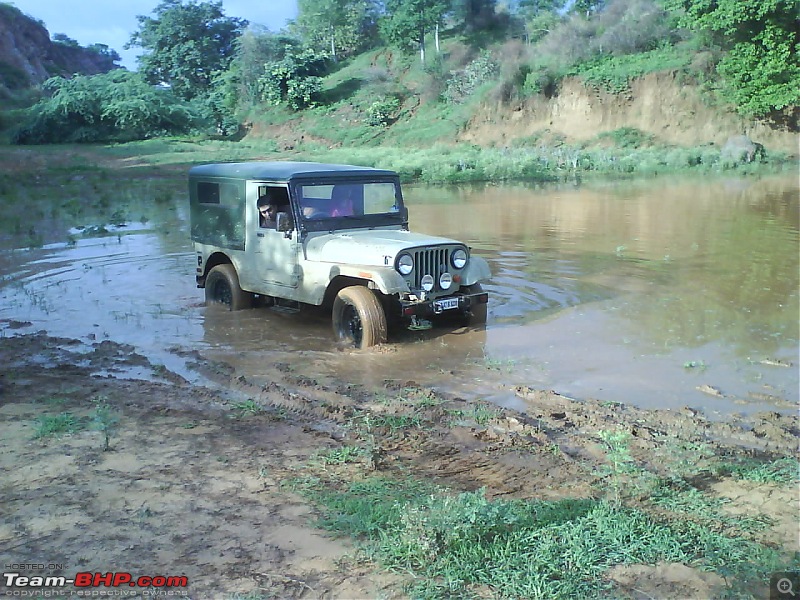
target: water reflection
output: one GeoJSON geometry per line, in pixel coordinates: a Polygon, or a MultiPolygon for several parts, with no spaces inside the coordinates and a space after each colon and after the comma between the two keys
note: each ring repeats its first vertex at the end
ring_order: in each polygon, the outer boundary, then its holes
{"type": "Polygon", "coordinates": [[[160,212],[138,231],[31,250],[0,253],[0,336],[14,333],[2,320],[31,322],[19,332],[43,329],[54,335],[83,339],[89,344],[106,339],[131,344],[154,361],[190,376],[175,349],[197,349],[234,362],[248,374],[258,374],[265,360],[305,363],[316,374],[369,385],[388,379],[413,380],[515,407],[514,384],[548,387],[569,395],[663,407],[696,406],[721,413],[798,409],[798,182],[786,176],[755,179],[646,181],[550,186],[477,186],[453,188],[410,186],[405,189],[413,230],[462,239],[491,263],[489,322],[485,331],[441,330],[395,336],[387,347],[374,353],[342,353],[334,345],[328,316],[308,309],[299,313],[263,308],[233,314],[206,309],[194,281],[194,263],[182,197],[162,203],[160,212]],[[705,384],[721,389],[725,398],[708,397],[696,389],[705,384]],[[771,365],[766,358],[795,363],[790,369],[771,365]]]}
{"type": "Polygon", "coordinates": [[[642,335],[660,347],[697,346],[716,340],[732,346],[742,356],[758,351],[770,353],[798,346],[798,184],[793,178],[777,177],[751,180],[629,182],[601,184],[591,188],[568,186],[539,189],[522,187],[410,188],[406,193],[414,228],[466,240],[493,264],[492,311],[497,323],[518,317],[536,320],[549,314],[547,309],[562,308],[616,297],[610,304],[642,335]]]}
{"type": "Polygon", "coordinates": [[[539,365],[545,380],[564,392],[658,406],[701,405],[725,412],[756,409],[754,398],[777,394],[791,405],[798,400],[798,191],[797,178],[779,176],[758,179],[641,181],[543,187],[489,185],[454,188],[410,187],[406,192],[413,228],[463,239],[490,261],[493,273],[487,353],[496,360],[522,360],[539,365]],[[729,397],[721,401],[705,397],[696,388],[715,381],[729,397]],[[773,355],[796,364],[790,370],[765,367],[762,360],[773,355]]]}

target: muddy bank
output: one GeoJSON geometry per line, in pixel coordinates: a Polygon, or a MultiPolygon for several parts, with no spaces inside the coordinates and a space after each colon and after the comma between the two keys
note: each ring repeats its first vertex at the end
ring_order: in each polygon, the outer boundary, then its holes
{"type": "MultiPolygon", "coordinates": [[[[527,408],[524,413],[438,391],[410,380],[386,380],[372,388],[343,381],[319,381],[300,364],[272,363],[255,379],[193,351],[181,353],[205,384],[194,384],[121,344],[54,338],[39,334],[3,338],[0,344],[0,427],[2,431],[0,503],[5,509],[0,525],[0,555],[5,562],[63,565],[45,574],[70,576],[79,571],[126,571],[135,575],[186,575],[190,598],[215,598],[252,593],[253,597],[352,598],[403,597],[403,575],[384,575],[378,566],[358,556],[352,543],[330,537],[315,527],[317,510],[283,484],[319,468],[319,453],[350,445],[365,449],[364,457],[348,468],[358,473],[431,479],[457,492],[485,488],[487,496],[538,499],[597,497],[607,493],[608,432],[618,433],[638,466],[648,472],[694,482],[707,493],[724,500],[731,515],[766,517],[768,526],[741,534],[788,553],[797,552],[798,505],[795,485],[737,480],[717,466],[797,456],[798,417],[763,412],[746,421],[711,422],[695,411],[647,411],[615,403],[573,400],[554,391],[519,386],[515,392],[527,408]],[[70,431],[46,433],[56,417],[70,415],[70,431]]],[[[680,564],[620,568],[609,574],[624,595],[636,590],[658,597],[714,596],[722,581],[680,564]]]]}

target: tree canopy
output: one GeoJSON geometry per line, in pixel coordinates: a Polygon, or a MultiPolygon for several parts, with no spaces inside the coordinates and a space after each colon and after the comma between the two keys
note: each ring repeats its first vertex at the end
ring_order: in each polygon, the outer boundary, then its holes
{"type": "Polygon", "coordinates": [[[718,71],[725,78],[739,112],[759,116],[800,103],[800,65],[799,59],[800,31],[797,26],[800,13],[800,0],[670,0],[668,7],[685,11],[681,24],[686,28],[708,32],[727,52],[718,65],[718,71]]]}
{"type": "Polygon", "coordinates": [[[380,27],[383,37],[390,43],[406,49],[418,48],[424,61],[425,41],[425,36],[434,30],[436,26],[442,22],[444,16],[450,7],[450,0],[386,0],[386,14],[382,19],[380,27]]]}
{"type": "Polygon", "coordinates": [[[91,76],[75,76],[69,79],[54,76],[42,85],[51,94],[28,110],[33,119],[16,133],[16,143],[49,143],[127,141],[169,134],[188,133],[195,124],[197,117],[186,103],[175,97],[170,90],[157,88],[145,82],[139,74],[117,69],[108,73],[91,76]]]}
{"type": "Polygon", "coordinates": [[[309,45],[317,51],[326,51],[334,61],[339,57],[351,55],[364,47],[369,39],[377,16],[378,8],[374,0],[298,0],[298,16],[291,28],[309,45]]]}
{"type": "Polygon", "coordinates": [[[182,0],[163,0],[154,11],[155,17],[137,15],[139,30],[133,33],[126,47],[140,47],[147,51],[139,59],[140,69],[146,80],[153,84],[168,84],[177,96],[190,100],[199,95],[205,95],[210,89],[215,72],[227,69],[234,55],[236,41],[248,23],[245,19],[225,17],[222,8],[222,1],[200,2],[190,0],[184,4],[182,0]]]}

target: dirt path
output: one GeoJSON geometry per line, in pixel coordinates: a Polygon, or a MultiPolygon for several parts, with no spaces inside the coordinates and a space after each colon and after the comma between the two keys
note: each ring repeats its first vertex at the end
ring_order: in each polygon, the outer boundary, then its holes
{"type": "MultiPolygon", "coordinates": [[[[46,565],[30,574],[71,576],[78,572],[124,571],[136,576],[187,576],[190,598],[216,598],[247,594],[267,598],[358,598],[401,597],[401,576],[383,574],[377,566],[358,558],[353,545],[315,528],[316,510],[284,483],[307,474],[322,453],[351,445],[367,450],[361,459],[345,468],[365,473],[408,474],[431,479],[460,492],[485,487],[487,495],[545,499],[597,496],[607,453],[599,437],[602,431],[624,431],[631,455],[651,472],[702,473],[704,462],[719,456],[797,456],[798,417],[760,414],[751,423],[712,423],[693,411],[643,411],[616,404],[572,400],[551,391],[517,388],[529,409],[524,414],[444,395],[410,381],[386,381],[380,389],[318,383],[299,367],[279,363],[252,382],[225,364],[208,361],[198,354],[187,357],[209,382],[207,386],[188,385],[181,377],[151,365],[131,347],[108,342],[86,346],[75,341],[36,335],[3,338],[0,347],[0,466],[4,475],[0,484],[0,555],[4,565],[46,565]],[[43,435],[45,426],[64,413],[72,417],[73,433],[43,435]],[[149,380],[124,379],[133,366],[150,373],[149,380]],[[109,433],[109,450],[104,450],[104,427],[109,433]]],[[[731,499],[731,514],[768,514],[773,526],[752,534],[755,539],[789,551],[798,551],[796,491],[767,484],[736,485],[722,476],[704,483],[720,497],[731,499]]],[[[613,576],[623,589],[649,590],[656,597],[708,596],[720,581],[687,568],[668,566],[619,569],[613,576]]]]}

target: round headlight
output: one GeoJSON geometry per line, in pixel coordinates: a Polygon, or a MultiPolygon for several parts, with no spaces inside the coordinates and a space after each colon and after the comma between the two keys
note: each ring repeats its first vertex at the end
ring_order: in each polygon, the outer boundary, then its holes
{"type": "Polygon", "coordinates": [[[429,292],[433,289],[434,285],[434,279],[432,275],[427,274],[421,278],[421,286],[424,291],[429,292]]]}
{"type": "Polygon", "coordinates": [[[407,254],[402,254],[397,261],[397,269],[400,273],[400,274],[405,276],[411,273],[413,269],[414,265],[411,255],[407,254]]]}
{"type": "Polygon", "coordinates": [[[439,279],[439,284],[441,289],[445,290],[449,289],[452,284],[452,277],[450,273],[446,272],[442,273],[439,279]]]}
{"type": "Polygon", "coordinates": [[[467,260],[467,252],[463,249],[457,249],[452,253],[451,260],[453,267],[459,269],[463,268],[466,264],[467,260]]]}

